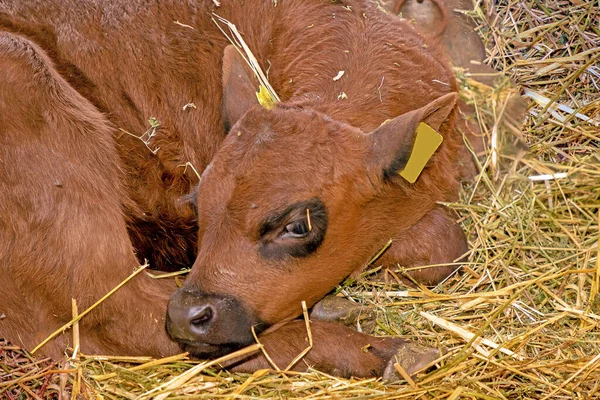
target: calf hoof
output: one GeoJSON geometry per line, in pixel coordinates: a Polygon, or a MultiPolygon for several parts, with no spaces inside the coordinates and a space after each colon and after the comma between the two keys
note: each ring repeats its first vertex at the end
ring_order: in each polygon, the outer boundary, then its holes
{"type": "Polygon", "coordinates": [[[413,376],[418,372],[427,367],[432,365],[434,361],[440,358],[444,354],[440,354],[440,349],[420,345],[410,342],[405,342],[400,345],[395,354],[388,362],[383,375],[383,379],[390,382],[405,379],[397,370],[395,366],[396,363],[400,365],[409,376],[413,376]]]}
{"type": "Polygon", "coordinates": [[[367,307],[338,296],[332,295],[328,295],[314,305],[310,313],[310,318],[313,320],[329,322],[336,322],[341,323],[347,326],[355,328],[360,327],[360,331],[364,333],[372,333],[375,327],[375,314],[373,310],[367,307]]]}

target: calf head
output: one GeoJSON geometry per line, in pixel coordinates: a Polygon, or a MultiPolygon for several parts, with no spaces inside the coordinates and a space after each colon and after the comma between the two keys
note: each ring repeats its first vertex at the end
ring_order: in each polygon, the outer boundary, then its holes
{"type": "Polygon", "coordinates": [[[435,129],[448,129],[452,122],[457,94],[447,94],[420,108],[389,121],[370,133],[336,120],[305,104],[286,102],[268,111],[253,100],[238,98],[245,90],[235,90],[235,85],[246,87],[251,80],[237,58],[225,51],[224,107],[231,129],[222,147],[202,175],[197,198],[199,234],[197,259],[183,286],[171,299],[168,309],[167,328],[172,337],[180,342],[186,350],[200,357],[214,357],[253,342],[252,327],[257,333],[270,327],[275,328],[301,314],[301,300],[312,306],[350,274],[362,268],[368,260],[390,237],[390,226],[395,232],[412,225],[438,200],[427,193],[427,185],[434,185],[430,178],[421,189],[418,182],[411,186],[399,176],[411,153],[417,125],[424,121],[435,129]]]}

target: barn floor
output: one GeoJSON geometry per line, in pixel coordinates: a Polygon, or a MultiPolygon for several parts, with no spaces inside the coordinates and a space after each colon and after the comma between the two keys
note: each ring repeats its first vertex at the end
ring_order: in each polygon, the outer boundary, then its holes
{"type": "MultiPolygon", "coordinates": [[[[82,398],[192,398],[423,399],[600,399],[600,260],[599,254],[600,182],[600,7],[596,0],[503,0],[493,7],[490,27],[482,23],[480,32],[489,50],[489,64],[505,73],[524,89],[530,107],[522,129],[497,124],[511,89],[509,83],[494,89],[480,85],[456,71],[463,85],[462,96],[477,103],[478,122],[486,133],[498,140],[499,158],[489,155],[481,160],[483,173],[472,183],[464,186],[460,203],[448,205],[458,211],[473,248],[467,264],[442,286],[432,289],[407,287],[396,283],[371,280],[368,274],[356,282],[347,282],[338,289],[341,293],[377,310],[376,335],[395,335],[450,350],[438,369],[410,380],[387,385],[377,380],[342,380],[319,373],[295,374],[262,371],[253,375],[230,374],[182,357],[152,362],[146,359],[123,360],[81,356],[77,361],[58,363],[48,359],[36,359],[0,340],[0,399],[67,398],[77,394],[82,398]],[[523,156],[521,141],[529,148],[523,156]]],[[[489,10],[484,5],[472,15],[480,22],[489,10]]]]}

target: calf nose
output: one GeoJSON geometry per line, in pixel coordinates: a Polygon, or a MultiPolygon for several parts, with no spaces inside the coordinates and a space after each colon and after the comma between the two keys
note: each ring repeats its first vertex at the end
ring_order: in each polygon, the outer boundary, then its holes
{"type": "Polygon", "coordinates": [[[195,355],[212,356],[220,353],[226,349],[231,349],[249,344],[253,341],[252,329],[253,325],[257,333],[266,328],[263,324],[242,306],[241,302],[231,296],[215,295],[208,295],[198,291],[187,290],[182,288],[173,294],[168,304],[166,328],[170,336],[177,341],[188,351],[195,355]]]}
{"type": "Polygon", "coordinates": [[[190,300],[183,302],[170,301],[168,308],[168,316],[170,324],[169,329],[171,336],[177,339],[191,341],[195,341],[200,337],[204,336],[209,332],[211,327],[216,319],[216,307],[208,301],[204,302],[197,298],[197,304],[190,304],[190,300]]]}

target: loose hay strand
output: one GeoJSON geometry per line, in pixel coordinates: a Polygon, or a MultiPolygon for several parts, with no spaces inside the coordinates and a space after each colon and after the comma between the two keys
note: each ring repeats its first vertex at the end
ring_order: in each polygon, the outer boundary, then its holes
{"type": "MultiPolygon", "coordinates": [[[[151,368],[159,365],[171,363],[181,360],[186,359],[189,354],[188,352],[156,360],[152,360],[137,366],[126,369],[129,371],[138,371],[151,368]]],[[[112,373],[100,375],[95,375],[91,376],[94,380],[99,381],[105,380],[116,377],[120,373],[114,372],[116,373],[112,373]]]]}
{"type": "Polygon", "coordinates": [[[55,337],[64,332],[71,327],[108,298],[111,296],[119,289],[136,276],[143,271],[148,267],[148,263],[143,264],[145,265],[140,266],[130,275],[104,296],[97,301],[80,314],[75,317],[70,321],[55,331],[51,334],[43,341],[34,348],[30,353],[33,354],[42,347],[55,337]]]}
{"type": "Polygon", "coordinates": [[[227,361],[253,353],[260,349],[263,346],[259,344],[254,344],[214,360],[203,362],[193,367],[181,374],[175,377],[169,381],[143,394],[138,398],[141,400],[146,399],[151,397],[156,400],[161,400],[170,395],[172,391],[176,390],[188,381],[209,367],[223,363],[227,361]]]}
{"type": "Polygon", "coordinates": [[[262,92],[263,87],[266,91],[266,95],[270,100],[271,103],[275,104],[280,102],[280,98],[269,82],[258,61],[246,43],[235,25],[226,19],[221,17],[213,12],[213,21],[215,24],[228,39],[229,41],[236,49],[250,67],[257,79],[262,92]],[[223,29],[219,23],[224,24],[229,30],[229,34],[223,29]]]}
{"type": "Polygon", "coordinates": [[[256,342],[256,344],[260,346],[260,349],[263,354],[263,355],[269,364],[275,371],[280,372],[281,372],[281,370],[277,364],[275,362],[270,356],[265,348],[260,341],[256,333],[254,326],[253,327],[252,325],[251,330],[253,337],[256,342]]]}
{"type": "Polygon", "coordinates": [[[301,302],[303,312],[303,316],[305,323],[307,334],[308,346],[291,361],[285,369],[284,372],[291,370],[299,361],[305,357],[308,352],[312,349],[313,345],[313,341],[312,334],[310,326],[310,322],[307,308],[305,300],[301,302]]]}
{"type": "MultiPolygon", "coordinates": [[[[74,321],[72,330],[73,340],[73,353],[71,358],[76,361],[78,357],[78,352],[80,348],[79,324],[79,323],[74,321]]],[[[77,303],[76,299],[72,298],[72,320],[76,320],[79,314],[78,309],[77,303]]]]}
{"type": "Polygon", "coordinates": [[[474,334],[456,324],[450,322],[444,319],[422,311],[421,310],[420,315],[438,325],[455,333],[468,342],[472,342],[476,349],[484,356],[489,357],[490,353],[481,346],[485,345],[494,349],[497,349],[501,352],[522,361],[524,358],[507,349],[488,339],[478,337],[474,334]]]}

